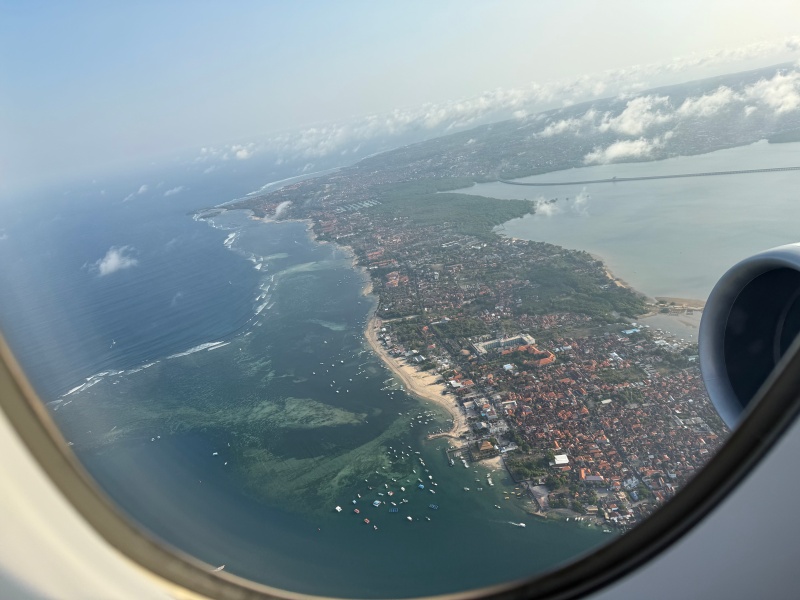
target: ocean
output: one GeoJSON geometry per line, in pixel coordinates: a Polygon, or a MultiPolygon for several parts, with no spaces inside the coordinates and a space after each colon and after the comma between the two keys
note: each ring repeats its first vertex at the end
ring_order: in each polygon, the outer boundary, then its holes
{"type": "MultiPolygon", "coordinates": [[[[447,415],[405,394],[367,345],[362,334],[375,300],[362,294],[366,276],[353,268],[351,255],[334,245],[314,243],[303,222],[268,223],[251,219],[249,212],[211,209],[266,184],[252,173],[207,173],[178,166],[174,170],[146,171],[5,200],[0,205],[0,327],[79,458],[105,491],[141,526],[167,543],[236,574],[291,591],[346,597],[397,597],[443,593],[509,581],[542,572],[606,542],[611,536],[575,524],[540,521],[526,514],[505,471],[494,473],[495,487],[485,486],[487,468],[447,464],[447,440],[427,441],[426,434],[443,426],[447,415]]],[[[290,176],[276,172],[268,181],[290,176]]]]}

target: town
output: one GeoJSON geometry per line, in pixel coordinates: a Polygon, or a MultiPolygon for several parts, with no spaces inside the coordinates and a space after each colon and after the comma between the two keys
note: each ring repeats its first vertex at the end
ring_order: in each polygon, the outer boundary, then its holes
{"type": "Polygon", "coordinates": [[[609,530],[630,528],[672,497],[718,448],[727,432],[706,395],[696,360],[696,346],[634,324],[642,314],[683,310],[663,302],[658,305],[619,283],[592,255],[547,244],[503,237],[494,230],[503,222],[535,210],[533,203],[496,200],[445,192],[464,183],[450,180],[368,184],[359,173],[299,183],[261,199],[275,206],[300,192],[315,200],[307,209],[316,239],[351,247],[356,264],[367,272],[378,300],[374,322],[380,343],[391,356],[438,378],[440,391],[464,417],[470,430],[451,432],[453,450],[475,461],[500,455],[520,491],[531,497],[531,511],[541,516],[591,521],[609,530]]]}
{"type": "MultiPolygon", "coordinates": [[[[570,197],[502,201],[458,192],[474,184],[582,166],[586,152],[609,141],[602,132],[577,136],[545,136],[531,131],[577,117],[596,106],[578,105],[521,122],[515,119],[411,145],[364,159],[352,166],[244,199],[230,207],[251,209],[257,218],[308,220],[314,239],[350,248],[355,265],[367,275],[378,304],[369,328],[386,363],[394,360],[431,380],[463,428],[440,434],[450,436],[452,458],[459,454],[473,461],[501,457],[521,496],[529,495],[531,512],[550,518],[579,519],[613,530],[626,530],[670,499],[710,458],[729,434],[706,395],[697,360],[697,345],[639,323],[646,314],[692,314],[703,302],[686,305],[666,299],[648,299],[618,280],[593,255],[541,242],[504,237],[504,223],[540,210],[543,202],[570,202],[570,197]]],[[[675,127],[670,143],[676,153],[689,155],[756,141],[770,135],[762,123],[735,130],[741,138],[733,139],[723,116],[705,121],[704,127],[675,127]]],[[[676,103],[690,92],[678,86],[663,90],[676,103]]],[[[625,103],[610,103],[606,108],[622,112],[625,103]]]]}

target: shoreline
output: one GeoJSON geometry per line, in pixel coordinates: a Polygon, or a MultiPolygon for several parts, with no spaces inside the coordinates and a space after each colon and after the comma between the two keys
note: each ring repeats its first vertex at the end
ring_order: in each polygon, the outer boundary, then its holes
{"type": "MultiPolygon", "coordinates": [[[[368,320],[364,333],[366,340],[371,348],[384,364],[402,383],[406,392],[411,394],[423,401],[431,402],[445,409],[452,418],[453,424],[449,431],[441,434],[433,434],[437,437],[445,437],[457,438],[468,430],[465,416],[455,404],[454,396],[442,394],[447,389],[445,384],[439,382],[439,375],[421,371],[400,359],[393,358],[378,339],[378,332],[382,324],[381,319],[374,314],[368,320]]],[[[371,279],[364,291],[372,292],[371,279]]]]}
{"type": "MultiPolygon", "coordinates": [[[[441,407],[451,416],[453,424],[449,431],[432,436],[459,439],[460,435],[469,431],[465,416],[451,395],[442,393],[447,390],[446,384],[440,382],[438,374],[422,371],[400,359],[391,356],[378,338],[378,332],[382,325],[382,321],[377,314],[377,301],[376,306],[367,321],[363,334],[370,348],[386,367],[401,381],[405,391],[415,396],[423,402],[431,402],[441,407]]],[[[660,315],[658,302],[673,303],[673,307],[682,310],[693,310],[702,311],[706,302],[702,300],[673,297],[660,297],[652,298],[638,291],[625,281],[614,274],[601,256],[590,253],[593,258],[602,263],[603,272],[612,284],[642,295],[652,306],[652,310],[639,316],[641,318],[660,315]]],[[[366,278],[360,295],[369,296],[374,294],[374,281],[366,268],[358,264],[358,258],[352,246],[319,239],[314,230],[314,218],[276,219],[272,217],[259,217],[251,215],[251,219],[263,222],[305,222],[307,235],[314,243],[321,244],[332,243],[350,256],[352,269],[366,278]]],[[[523,239],[505,235],[498,234],[509,239],[523,239]]]]}
{"type": "MultiPolygon", "coordinates": [[[[660,316],[678,318],[685,315],[690,315],[694,312],[701,312],[705,309],[706,300],[690,298],[667,296],[659,296],[651,297],[638,290],[626,281],[615,275],[602,256],[594,253],[587,252],[593,259],[602,263],[603,272],[611,284],[631,291],[642,296],[650,307],[648,311],[636,317],[636,321],[647,318],[660,316]],[[664,308],[671,309],[666,314],[661,312],[664,308]]],[[[496,231],[497,235],[511,240],[530,241],[529,239],[506,235],[496,231]]],[[[668,331],[671,335],[680,336],[679,332],[673,331],[668,331]]],[[[699,322],[697,326],[692,325],[695,329],[699,329],[699,322]]]]}

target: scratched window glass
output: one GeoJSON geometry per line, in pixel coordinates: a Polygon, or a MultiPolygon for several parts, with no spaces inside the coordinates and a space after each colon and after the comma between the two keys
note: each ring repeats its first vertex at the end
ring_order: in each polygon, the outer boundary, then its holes
{"type": "Polygon", "coordinates": [[[800,47],[786,27],[797,19],[754,20],[746,4],[726,8],[732,18],[720,25],[713,7],[681,3],[667,16],[655,7],[580,4],[589,17],[578,19],[575,7],[519,3],[477,5],[447,2],[435,6],[350,4],[207,6],[16,7],[1,23],[3,110],[0,116],[0,329],[76,456],[121,510],[156,536],[221,570],[291,591],[338,597],[403,597],[456,592],[542,574],[623,535],[665,504],[706,464],[730,433],[706,393],[698,362],[698,327],[711,289],[731,264],[767,248],[797,241],[800,170],[800,47]]]}

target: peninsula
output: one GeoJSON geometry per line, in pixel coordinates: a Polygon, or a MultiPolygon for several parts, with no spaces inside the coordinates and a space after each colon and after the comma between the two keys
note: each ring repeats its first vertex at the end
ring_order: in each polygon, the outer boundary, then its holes
{"type": "MultiPolygon", "coordinates": [[[[596,256],[550,244],[502,237],[496,230],[503,223],[536,211],[535,201],[501,200],[457,193],[476,182],[504,180],[582,166],[599,146],[616,143],[603,128],[584,134],[546,134],[566,128],[585,114],[605,114],[608,119],[627,110],[624,100],[610,99],[482,127],[383,153],[338,171],[244,199],[230,207],[251,209],[257,217],[308,219],[315,239],[351,248],[357,265],[366,271],[378,304],[365,332],[369,344],[409,392],[447,408],[452,417],[450,454],[468,455],[472,462],[500,457],[518,485],[518,493],[531,495],[537,515],[592,522],[609,529],[627,530],[673,496],[709,459],[728,433],[706,395],[697,363],[696,346],[636,323],[645,314],[693,315],[703,304],[672,298],[648,299],[617,280],[596,256]]],[[[769,136],[769,123],[751,119],[730,127],[731,115],[722,112],[705,118],[702,126],[654,125],[650,135],[661,140],[643,160],[700,153],[751,143],[769,136]]],[[[676,107],[691,95],[710,94],[722,84],[738,89],[769,73],[765,70],[657,90],[676,107]]],[[[799,125],[787,117],[786,128],[799,125]]]]}

